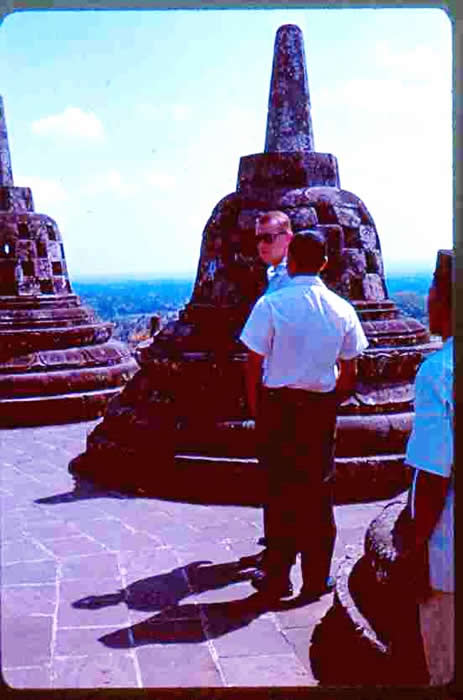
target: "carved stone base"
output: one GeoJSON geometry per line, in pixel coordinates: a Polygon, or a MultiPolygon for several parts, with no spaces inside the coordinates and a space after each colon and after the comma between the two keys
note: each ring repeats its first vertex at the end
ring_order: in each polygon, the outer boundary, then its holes
{"type": "Polygon", "coordinates": [[[110,340],[113,324],[100,322],[90,310],[83,306],[75,294],[67,294],[62,297],[56,295],[28,296],[5,296],[0,299],[0,426],[35,425],[92,419],[102,416],[109,401],[115,397],[139,367],[127,347],[118,341],[110,340]]]}
{"type": "Polygon", "coordinates": [[[315,676],[322,684],[349,685],[425,685],[429,681],[418,624],[418,609],[412,582],[414,571],[407,572],[397,565],[392,533],[398,518],[405,505],[405,496],[389,505],[372,523],[367,531],[364,554],[360,548],[344,557],[337,572],[335,596],[333,605],[314,631],[310,655],[315,676]]]}

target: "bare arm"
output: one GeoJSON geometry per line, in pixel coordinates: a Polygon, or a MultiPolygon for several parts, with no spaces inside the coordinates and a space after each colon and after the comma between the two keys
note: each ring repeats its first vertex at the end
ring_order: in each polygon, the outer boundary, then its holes
{"type": "Polygon", "coordinates": [[[256,417],[257,403],[257,396],[262,377],[262,365],[264,356],[250,350],[248,356],[246,368],[246,383],[247,399],[250,412],[252,418],[256,417]]]}
{"type": "Polygon", "coordinates": [[[445,503],[448,486],[450,480],[451,479],[420,470],[418,470],[415,486],[415,495],[414,514],[412,534],[412,541],[408,543],[411,548],[416,548],[422,546],[430,537],[437,523],[445,503]]]}

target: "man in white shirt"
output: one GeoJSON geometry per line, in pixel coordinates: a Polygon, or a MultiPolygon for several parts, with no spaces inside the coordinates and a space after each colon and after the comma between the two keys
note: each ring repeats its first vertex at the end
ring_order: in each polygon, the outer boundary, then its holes
{"type": "Polygon", "coordinates": [[[332,504],[336,411],[339,400],[352,390],[355,379],[355,358],[369,345],[352,305],[327,288],[318,275],[327,263],[325,237],[314,231],[304,231],[293,235],[288,247],[288,272],[291,279],[285,287],[261,297],[255,304],[239,339],[249,348],[247,368],[247,393],[251,415],[256,416],[260,447],[260,458],[267,470],[269,482],[269,498],[264,510],[265,532],[270,544],[261,570],[256,572],[252,581],[257,589],[271,598],[280,598],[293,594],[289,574],[297,553],[301,553],[303,584],[300,596],[307,601],[316,599],[326,592],[336,532],[332,504]]]}
{"type": "Polygon", "coordinates": [[[440,685],[451,682],[454,668],[454,452],[453,339],[451,297],[452,293],[453,251],[439,251],[433,280],[428,297],[429,327],[432,334],[441,335],[444,342],[443,347],[425,360],[417,373],[415,387],[415,421],[407,447],[406,462],[416,469],[411,494],[411,526],[406,537],[399,544],[399,554],[404,558],[412,556],[425,546],[428,550],[429,572],[429,591],[420,601],[420,626],[431,685],[440,685]]]}

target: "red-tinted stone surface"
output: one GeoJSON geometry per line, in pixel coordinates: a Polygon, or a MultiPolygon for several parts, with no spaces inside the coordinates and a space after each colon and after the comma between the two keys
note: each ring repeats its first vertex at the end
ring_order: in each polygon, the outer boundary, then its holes
{"type": "MultiPolygon", "coordinates": [[[[237,558],[257,551],[256,539],[262,528],[262,510],[244,505],[249,487],[243,474],[240,483],[241,498],[232,505],[214,505],[214,492],[221,492],[221,471],[210,479],[209,498],[203,493],[201,501],[193,504],[187,493],[181,502],[173,491],[170,498],[134,498],[115,491],[98,490],[88,485],[76,492],[67,469],[69,454],[78,454],[84,447],[87,433],[95,422],[2,430],[2,473],[0,507],[3,557],[16,550],[15,563],[4,564],[1,577],[2,643],[2,678],[14,688],[134,688],[316,685],[308,653],[313,630],[332,603],[332,593],[307,606],[295,600],[280,609],[266,610],[252,604],[253,589],[248,577],[237,576],[237,558]],[[94,541],[95,551],[83,555],[81,544],[88,537],[94,541]],[[26,538],[43,552],[24,548],[26,538]],[[192,543],[188,530],[200,536],[192,543]],[[132,539],[121,534],[131,530],[132,539]]],[[[334,576],[346,547],[360,547],[368,524],[380,511],[385,502],[338,506],[334,509],[338,532],[331,572],[334,576]]],[[[302,584],[299,563],[290,571],[296,594],[302,584]]]]}
{"type": "Polygon", "coordinates": [[[35,213],[30,189],[14,187],[3,106],[0,101],[0,426],[51,423],[101,416],[109,399],[113,398],[137,369],[137,364],[123,344],[110,339],[113,324],[100,322],[91,310],[83,306],[79,298],[72,291],[68,275],[62,238],[56,222],[48,216],[35,213]]]}

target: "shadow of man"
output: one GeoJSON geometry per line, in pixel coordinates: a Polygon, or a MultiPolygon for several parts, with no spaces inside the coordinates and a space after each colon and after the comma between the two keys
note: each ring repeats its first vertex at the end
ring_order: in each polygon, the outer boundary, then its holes
{"type": "Polygon", "coordinates": [[[136,498],[136,494],[120,492],[114,489],[106,489],[88,481],[81,479],[79,483],[75,483],[73,489],[69,491],[49,496],[36,499],[34,502],[39,504],[50,505],[68,502],[72,502],[82,500],[103,498],[111,497],[117,499],[124,500],[136,498]]]}
{"type": "Polygon", "coordinates": [[[85,597],[72,603],[74,608],[95,609],[124,602],[130,609],[142,611],[161,611],[155,615],[142,622],[103,636],[99,640],[106,646],[113,648],[128,648],[147,644],[196,643],[217,637],[247,625],[253,620],[270,609],[287,609],[298,606],[298,600],[270,602],[258,592],[242,599],[218,603],[178,605],[180,601],[188,596],[224,587],[251,578],[252,571],[241,569],[239,561],[213,565],[208,561],[196,561],[168,572],[137,581],[113,593],[85,597]]]}
{"type": "Polygon", "coordinates": [[[120,589],[113,593],[85,597],[71,604],[76,608],[96,609],[124,602],[128,608],[141,611],[155,611],[174,606],[181,600],[190,595],[198,594],[207,590],[213,590],[250,578],[252,572],[240,570],[239,562],[229,562],[217,565],[206,566],[211,561],[197,561],[184,566],[174,569],[167,573],[154,576],[131,583],[124,589],[120,589]]]}
{"type": "Polygon", "coordinates": [[[98,639],[106,646],[112,648],[131,648],[149,644],[190,643],[197,643],[220,636],[248,625],[268,608],[262,605],[262,600],[260,594],[254,594],[246,598],[220,603],[178,605],[168,608],[140,623],[102,636],[98,639]]]}

